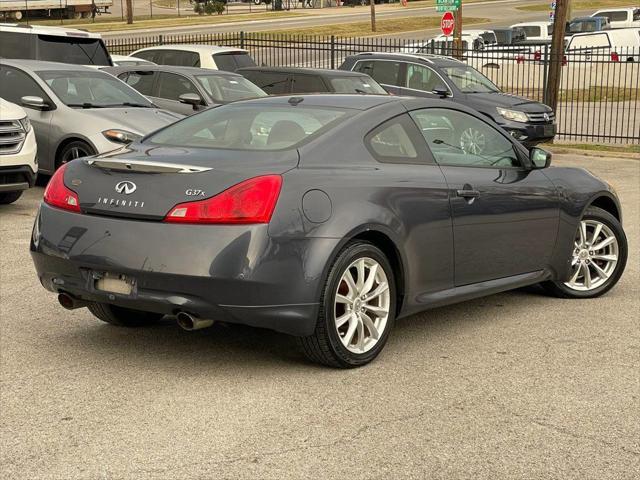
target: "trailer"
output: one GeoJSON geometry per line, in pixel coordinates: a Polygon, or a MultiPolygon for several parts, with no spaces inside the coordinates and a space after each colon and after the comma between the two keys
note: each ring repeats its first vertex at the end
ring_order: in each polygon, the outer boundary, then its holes
{"type": "Polygon", "coordinates": [[[108,13],[109,8],[113,5],[113,0],[0,0],[0,18],[14,20],[20,20],[26,17],[32,16],[61,18],[62,17],[70,19],[87,18],[92,17],[92,12],[99,13],[108,13]]]}

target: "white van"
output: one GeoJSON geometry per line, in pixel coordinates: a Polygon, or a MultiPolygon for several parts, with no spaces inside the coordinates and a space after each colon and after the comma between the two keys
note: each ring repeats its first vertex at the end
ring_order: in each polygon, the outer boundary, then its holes
{"type": "Polygon", "coordinates": [[[59,27],[39,26],[0,23],[0,58],[37,60],[93,66],[108,66],[112,65],[107,49],[100,35],[82,30],[59,27]]]}
{"type": "Polygon", "coordinates": [[[640,61],[640,28],[626,28],[579,34],[574,35],[569,41],[566,50],[566,54],[569,61],[574,60],[594,60],[627,61],[629,62],[640,61]]]}
{"type": "Polygon", "coordinates": [[[640,8],[621,8],[615,9],[604,9],[596,11],[595,13],[590,16],[595,17],[607,17],[610,22],[610,28],[614,29],[640,27],[640,8]]]}

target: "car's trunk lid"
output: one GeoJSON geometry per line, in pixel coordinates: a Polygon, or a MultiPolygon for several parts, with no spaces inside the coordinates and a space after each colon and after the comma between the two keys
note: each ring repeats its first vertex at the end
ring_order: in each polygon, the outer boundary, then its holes
{"type": "Polygon", "coordinates": [[[275,152],[197,149],[166,147],[148,147],[142,144],[113,153],[75,161],[69,164],[65,173],[65,184],[78,194],[82,213],[161,221],[176,204],[210,198],[236,184],[253,177],[270,174],[281,174],[298,165],[298,151],[292,150],[275,152]]]}

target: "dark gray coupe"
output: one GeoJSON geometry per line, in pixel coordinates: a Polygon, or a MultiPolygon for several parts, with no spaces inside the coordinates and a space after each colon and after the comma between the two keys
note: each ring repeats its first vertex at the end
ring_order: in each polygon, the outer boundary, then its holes
{"type": "Polygon", "coordinates": [[[33,231],[31,251],[40,281],[68,309],[87,307],[99,319],[119,326],[142,326],[172,314],[187,331],[208,326],[217,320],[268,328],[298,336],[308,357],[334,367],[354,367],[368,363],[383,349],[396,318],[429,308],[538,283],[557,296],[582,299],[600,296],[616,284],[625,268],[627,249],[619,202],[611,186],[582,169],[549,167],[550,155],[536,147],[530,152],[483,115],[453,102],[388,96],[312,95],[256,99],[223,106],[186,118],[116,152],[75,160],[63,166],[49,182],[33,231]],[[473,143],[462,132],[472,127],[479,134],[473,143]]]}

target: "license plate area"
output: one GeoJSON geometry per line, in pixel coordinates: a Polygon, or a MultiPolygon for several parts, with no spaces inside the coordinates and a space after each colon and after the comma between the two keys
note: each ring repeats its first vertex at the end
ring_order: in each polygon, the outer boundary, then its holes
{"type": "Polygon", "coordinates": [[[107,272],[93,272],[93,286],[96,291],[111,293],[122,295],[130,295],[134,292],[134,288],[136,283],[134,279],[123,274],[107,272]]]}
{"type": "Polygon", "coordinates": [[[552,125],[545,125],[544,128],[544,135],[545,137],[552,136],[555,134],[555,125],[551,124],[552,125]]]}

